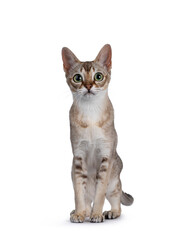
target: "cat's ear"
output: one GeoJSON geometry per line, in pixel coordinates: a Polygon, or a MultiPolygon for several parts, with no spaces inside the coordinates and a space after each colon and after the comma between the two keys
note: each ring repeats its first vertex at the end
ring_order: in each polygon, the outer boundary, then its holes
{"type": "Polygon", "coordinates": [[[98,54],[95,60],[96,61],[100,63],[102,65],[106,67],[108,71],[110,71],[112,63],[111,60],[112,56],[112,52],[111,47],[109,44],[105,44],[107,45],[104,45],[98,54]]]}
{"type": "Polygon", "coordinates": [[[78,62],[81,62],[78,59],[71,50],[65,47],[63,48],[62,49],[62,56],[64,71],[67,72],[68,72],[73,65],[78,62]]]}

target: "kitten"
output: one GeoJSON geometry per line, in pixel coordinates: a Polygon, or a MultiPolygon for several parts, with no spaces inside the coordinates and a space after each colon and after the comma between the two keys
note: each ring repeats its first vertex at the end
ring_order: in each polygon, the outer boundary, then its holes
{"type": "Polygon", "coordinates": [[[82,62],[67,48],[62,49],[63,68],[66,74],[67,81],[73,96],[73,103],[70,112],[70,123],[72,150],[74,155],[72,169],[72,178],[75,196],[75,210],[71,212],[70,217],[71,222],[84,222],[85,217],[89,217],[91,222],[97,223],[105,220],[103,219],[113,219],[119,217],[121,213],[121,203],[125,205],[131,205],[133,202],[133,196],[123,192],[121,186],[120,175],[123,165],[121,160],[116,151],[117,143],[117,134],[114,125],[114,113],[112,104],[108,96],[108,86],[110,81],[111,71],[111,46],[107,44],[102,48],[94,61],[88,62],[82,62]],[[105,196],[111,205],[111,210],[102,213],[105,196]],[[93,206],[91,207],[92,202],[93,206]]]}

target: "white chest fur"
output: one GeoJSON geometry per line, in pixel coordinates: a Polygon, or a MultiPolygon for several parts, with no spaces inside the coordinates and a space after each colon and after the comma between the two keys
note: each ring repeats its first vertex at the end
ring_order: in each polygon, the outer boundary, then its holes
{"type": "Polygon", "coordinates": [[[78,140],[76,137],[76,144],[74,144],[74,149],[76,154],[82,154],[88,156],[88,161],[92,162],[96,159],[98,153],[98,155],[100,155],[105,156],[109,154],[109,140],[106,135],[103,128],[99,126],[98,127],[98,123],[102,121],[102,118],[104,113],[104,109],[107,103],[107,98],[106,100],[107,95],[105,91],[104,93],[100,94],[97,95],[99,96],[93,96],[88,99],[83,99],[78,102],[78,121],[87,124],[87,127],[78,127],[78,140]]]}
{"type": "Polygon", "coordinates": [[[88,163],[89,167],[97,163],[94,163],[103,156],[108,156],[110,151],[110,147],[109,140],[105,134],[104,130],[100,127],[96,125],[96,122],[98,118],[98,116],[91,114],[90,116],[86,115],[88,123],[88,127],[84,128],[81,128],[80,132],[79,133],[78,145],[77,149],[79,152],[79,150],[85,154],[84,156],[86,156],[88,163]]]}
{"type": "Polygon", "coordinates": [[[94,124],[101,120],[104,109],[106,104],[107,98],[107,91],[104,90],[94,95],[86,95],[86,96],[82,98],[78,101],[79,119],[80,117],[82,121],[90,124],[94,124]]]}
{"type": "Polygon", "coordinates": [[[82,101],[79,105],[79,120],[84,123],[87,124],[87,127],[81,129],[81,141],[83,141],[85,140],[92,144],[95,144],[98,139],[103,138],[104,138],[104,134],[102,128],[101,129],[98,125],[98,122],[100,122],[102,118],[103,110],[103,102],[99,101],[102,100],[97,98],[99,97],[93,97],[95,98],[94,100],[92,96],[92,99],[89,99],[89,101],[82,101]]]}

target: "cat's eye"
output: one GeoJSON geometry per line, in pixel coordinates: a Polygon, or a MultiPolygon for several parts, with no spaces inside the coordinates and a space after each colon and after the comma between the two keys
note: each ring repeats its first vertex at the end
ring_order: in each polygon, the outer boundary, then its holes
{"type": "Polygon", "coordinates": [[[102,73],[98,72],[97,72],[94,77],[95,81],[102,81],[104,77],[102,73]]]}
{"type": "Polygon", "coordinates": [[[75,76],[74,74],[73,81],[77,83],[78,83],[82,82],[83,78],[80,74],[76,74],[75,76]]]}

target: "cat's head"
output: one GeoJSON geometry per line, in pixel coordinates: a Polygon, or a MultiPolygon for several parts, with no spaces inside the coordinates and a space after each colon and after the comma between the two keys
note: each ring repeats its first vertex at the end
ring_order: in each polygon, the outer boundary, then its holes
{"type": "Polygon", "coordinates": [[[112,55],[111,46],[107,43],[100,51],[94,61],[83,62],[79,61],[77,57],[73,54],[71,50],[65,47],[62,50],[63,67],[66,74],[67,82],[72,92],[74,99],[88,100],[107,92],[108,85],[110,81],[111,67],[111,59],[112,55]]]}

